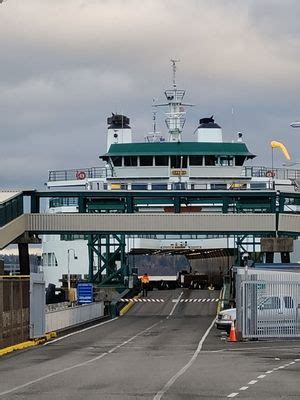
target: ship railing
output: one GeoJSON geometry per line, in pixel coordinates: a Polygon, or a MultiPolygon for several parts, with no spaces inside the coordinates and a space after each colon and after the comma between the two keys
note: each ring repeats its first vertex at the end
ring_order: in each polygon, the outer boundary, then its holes
{"type": "Polygon", "coordinates": [[[61,181],[80,180],[90,179],[97,178],[107,178],[112,176],[111,169],[103,167],[93,167],[89,168],[68,169],[62,170],[53,170],[49,171],[48,176],[48,181],[51,182],[61,181]]]}
{"type": "Polygon", "coordinates": [[[262,178],[264,177],[277,179],[282,180],[288,180],[286,179],[295,180],[300,180],[300,170],[298,169],[282,168],[274,168],[262,166],[245,166],[243,169],[243,176],[248,177],[253,177],[262,178]]]}

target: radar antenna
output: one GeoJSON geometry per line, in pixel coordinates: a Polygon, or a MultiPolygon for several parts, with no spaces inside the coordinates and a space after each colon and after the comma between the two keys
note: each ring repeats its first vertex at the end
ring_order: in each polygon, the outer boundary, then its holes
{"type": "Polygon", "coordinates": [[[185,94],[185,90],[179,89],[177,87],[176,80],[176,76],[177,68],[176,63],[181,60],[171,59],[173,76],[173,85],[172,89],[165,90],[166,103],[158,104],[154,104],[155,107],[164,107],[166,106],[170,108],[166,113],[166,117],[165,121],[168,129],[170,142],[177,142],[181,141],[181,135],[185,122],[185,116],[186,114],[185,107],[192,106],[192,104],[183,103],[183,99],[185,94]]]}
{"type": "Polygon", "coordinates": [[[181,61],[179,59],[175,60],[177,59],[172,59],[170,60],[172,64],[173,74],[173,87],[175,90],[177,86],[176,83],[176,72],[177,70],[176,63],[181,61]]]}

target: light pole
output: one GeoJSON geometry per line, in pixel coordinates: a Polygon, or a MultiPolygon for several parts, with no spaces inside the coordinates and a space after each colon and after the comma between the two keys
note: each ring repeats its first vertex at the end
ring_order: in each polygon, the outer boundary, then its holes
{"type": "Polygon", "coordinates": [[[68,294],[70,291],[71,286],[70,277],[70,254],[71,250],[73,252],[73,256],[74,260],[77,260],[78,258],[76,255],[75,250],[72,248],[71,248],[67,250],[67,266],[68,282],[68,294]]]}

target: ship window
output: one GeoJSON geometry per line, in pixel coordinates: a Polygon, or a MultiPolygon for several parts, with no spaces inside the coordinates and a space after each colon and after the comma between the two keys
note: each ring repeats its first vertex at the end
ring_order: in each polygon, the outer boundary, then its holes
{"type": "Polygon", "coordinates": [[[250,183],[250,189],[255,190],[262,190],[266,189],[266,183],[264,182],[252,182],[254,183],[250,183]]]}
{"type": "Polygon", "coordinates": [[[111,157],[112,162],[115,167],[123,166],[122,165],[122,157],[118,156],[114,157],[111,157]]]}
{"type": "Polygon", "coordinates": [[[155,156],[155,166],[168,166],[169,164],[169,157],[167,156],[155,156]]]}
{"type": "Polygon", "coordinates": [[[235,165],[237,166],[241,166],[243,165],[245,160],[245,156],[236,156],[235,159],[235,165]]]}
{"type": "Polygon", "coordinates": [[[233,166],[233,157],[229,156],[222,156],[224,157],[220,157],[220,162],[221,166],[233,166]]]}
{"type": "Polygon", "coordinates": [[[175,156],[171,156],[171,168],[187,168],[187,156],[181,156],[177,155],[175,156]]]}
{"type": "Polygon", "coordinates": [[[216,156],[211,155],[207,155],[206,157],[205,155],[205,165],[208,166],[215,166],[217,164],[217,160],[218,161],[216,156]]]}
{"type": "Polygon", "coordinates": [[[189,165],[192,166],[201,166],[203,161],[203,157],[199,155],[191,155],[193,156],[189,156],[189,165]]]}
{"type": "Polygon", "coordinates": [[[124,159],[124,166],[137,166],[137,156],[125,156],[124,159]]]}
{"type": "Polygon", "coordinates": [[[167,190],[167,184],[152,184],[152,190],[167,190]]]}
{"type": "Polygon", "coordinates": [[[131,187],[132,190],[146,190],[148,189],[148,185],[146,184],[132,184],[131,187]]]}
{"type": "Polygon", "coordinates": [[[211,189],[214,190],[225,190],[227,189],[227,185],[225,184],[211,184],[211,189]]]}
{"type": "Polygon", "coordinates": [[[153,156],[140,156],[140,166],[153,166],[153,156]]]}
{"type": "Polygon", "coordinates": [[[42,262],[43,266],[48,266],[46,267],[53,266],[58,266],[56,257],[54,253],[52,252],[50,253],[43,253],[42,256],[42,262]]]}

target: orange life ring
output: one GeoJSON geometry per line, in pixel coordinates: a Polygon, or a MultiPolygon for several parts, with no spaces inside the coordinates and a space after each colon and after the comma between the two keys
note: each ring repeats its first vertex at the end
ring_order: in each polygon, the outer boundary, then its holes
{"type": "Polygon", "coordinates": [[[275,175],[274,171],[269,170],[269,171],[266,172],[266,176],[271,178],[275,176],[275,175]]]}
{"type": "Polygon", "coordinates": [[[86,173],[83,171],[77,171],[76,173],[76,177],[78,180],[82,180],[86,178],[86,173]]]}

